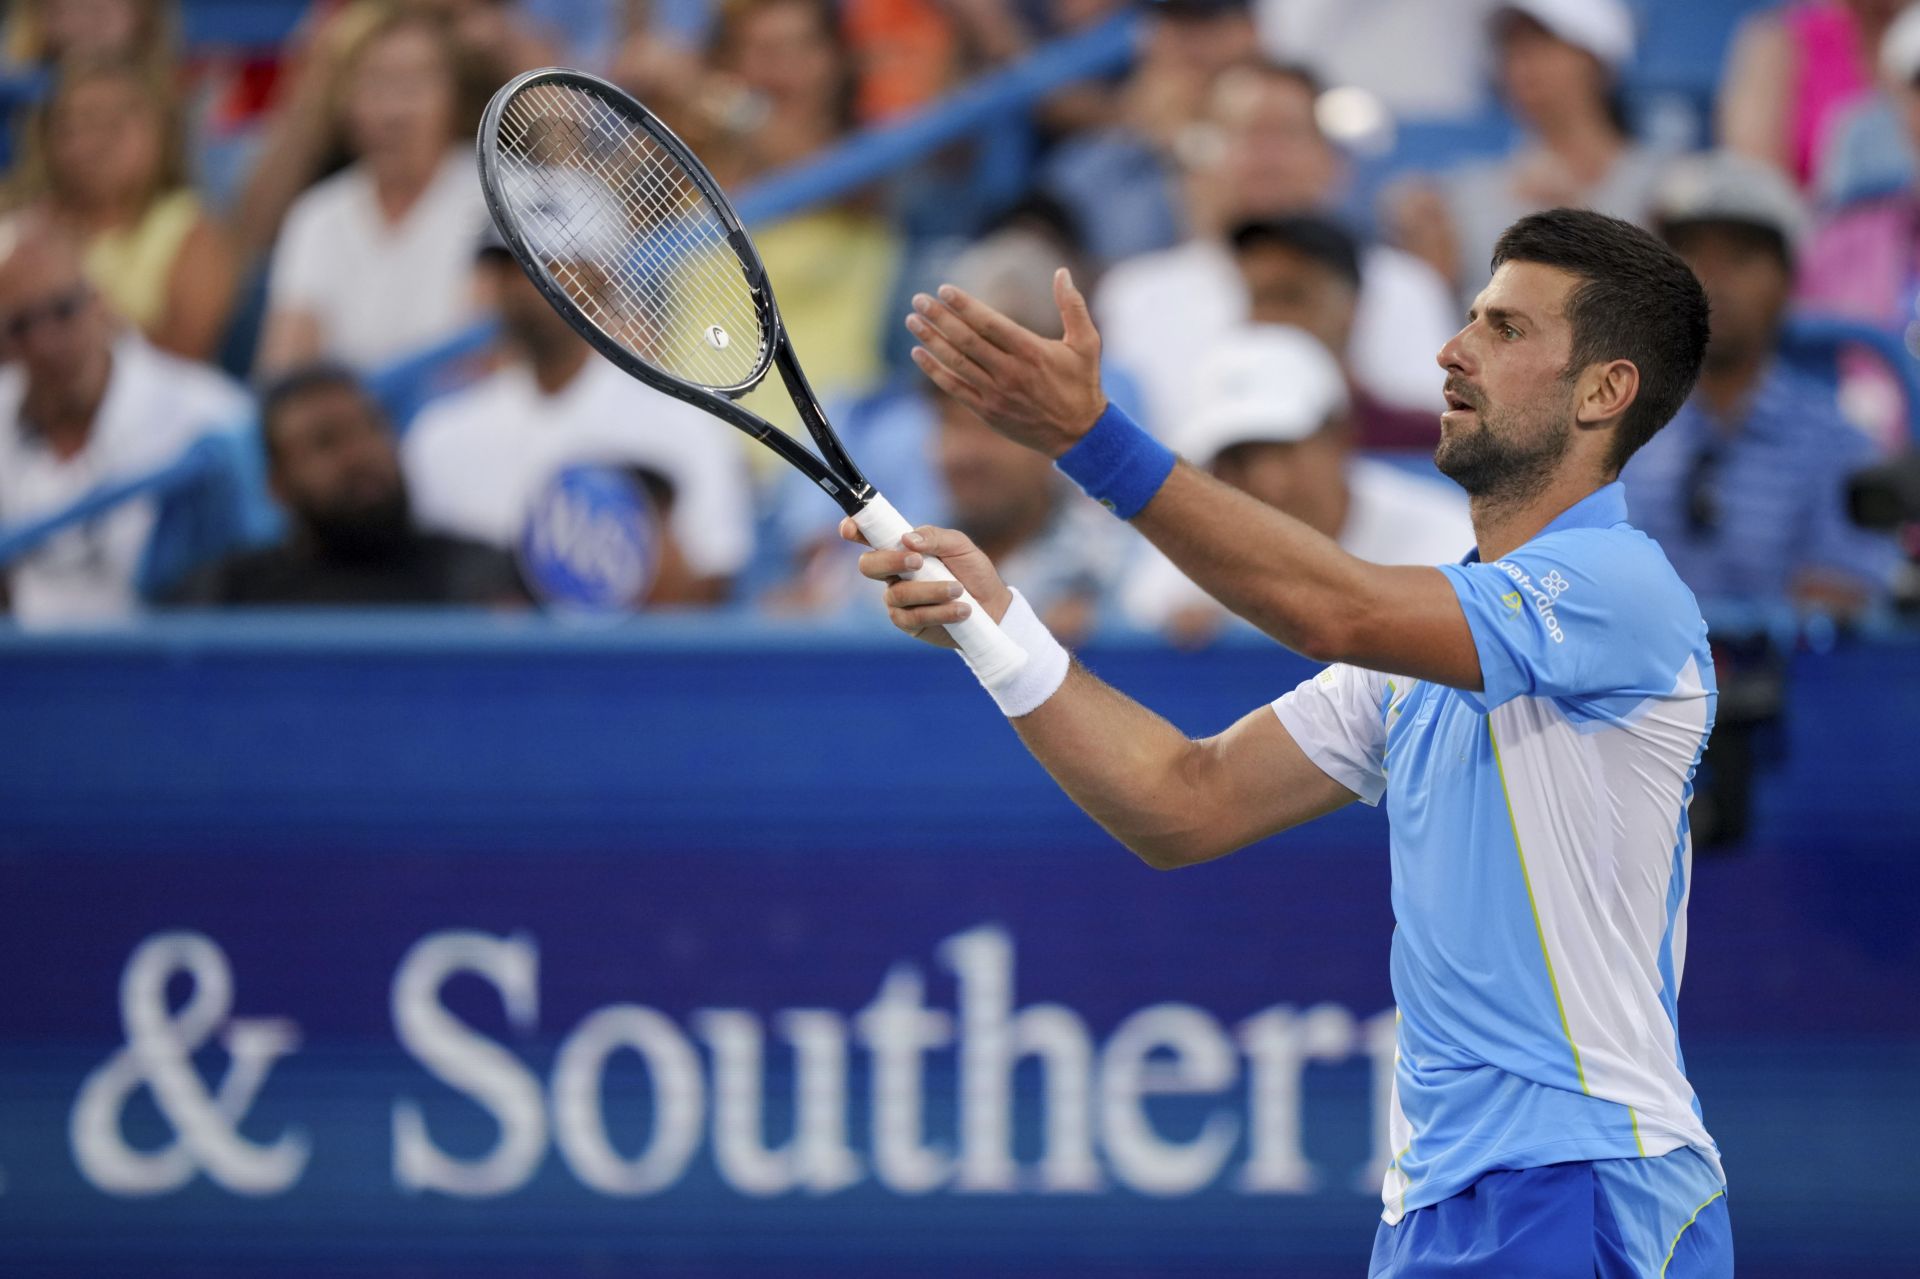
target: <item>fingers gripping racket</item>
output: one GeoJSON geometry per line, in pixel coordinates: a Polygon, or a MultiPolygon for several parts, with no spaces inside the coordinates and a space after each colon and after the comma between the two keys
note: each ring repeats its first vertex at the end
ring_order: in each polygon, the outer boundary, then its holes
{"type": "MultiPolygon", "coordinates": [[[[912,526],[866,481],[826,419],[795,357],[759,255],[715,179],[686,146],[639,102],[604,80],[570,70],[546,69],[522,74],[494,94],[481,123],[478,144],[481,181],[492,218],[515,257],[552,305],[586,340],[628,375],[730,423],[773,450],[833,497],[875,548],[896,549],[912,526]],[[776,368],[819,451],[815,452],[736,402],[776,368]]],[[[985,684],[998,687],[1020,669],[1028,655],[1005,636],[969,593],[962,595],[972,608],[966,620],[946,627],[985,684]]],[[[954,580],[939,560],[928,556],[911,579],[954,580]]]]}

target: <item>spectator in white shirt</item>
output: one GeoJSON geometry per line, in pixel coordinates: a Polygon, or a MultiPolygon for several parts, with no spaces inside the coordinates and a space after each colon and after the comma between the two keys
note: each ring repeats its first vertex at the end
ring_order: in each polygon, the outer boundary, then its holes
{"type": "MultiPolygon", "coordinates": [[[[509,362],[481,382],[429,404],[418,416],[403,445],[403,461],[420,527],[510,548],[519,543],[535,501],[559,471],[581,462],[642,468],[660,475],[674,490],[670,525],[694,580],[687,601],[720,602],[752,550],[751,492],[742,442],[734,430],[699,410],[648,388],[601,357],[553,309],[492,232],[480,251],[481,290],[492,296],[508,340],[509,362]]],[[[553,221],[552,244],[565,241],[558,228],[589,223],[579,211],[555,206],[546,213],[553,221]]],[[[537,227],[528,237],[543,243],[537,227]]]]}
{"type": "MultiPolygon", "coordinates": [[[[0,223],[0,464],[0,525],[11,527],[57,513],[106,482],[135,479],[173,461],[198,438],[212,431],[237,429],[248,420],[249,400],[241,389],[211,369],[157,351],[131,330],[120,331],[84,273],[79,250],[69,236],[38,214],[27,213],[0,223]]],[[[157,513],[153,498],[135,498],[54,535],[5,569],[10,610],[23,624],[48,625],[116,619],[138,610],[137,577],[157,513]]]]}
{"type": "MultiPolygon", "coordinates": [[[[1466,500],[1438,480],[1424,480],[1390,464],[1352,455],[1349,394],[1337,363],[1319,341],[1298,328],[1262,325],[1243,328],[1225,339],[1198,372],[1192,409],[1174,435],[1174,444],[1184,456],[1222,480],[1331,537],[1353,555],[1376,563],[1429,565],[1455,560],[1475,543],[1466,500]]],[[[1135,627],[1164,631],[1175,643],[1193,646],[1211,641],[1230,615],[1157,551],[1146,547],[1125,578],[1119,600],[1122,616],[1135,627]]]]}
{"type": "Polygon", "coordinates": [[[377,367],[451,336],[476,317],[471,281],[471,248],[487,219],[471,148],[454,48],[444,24],[425,11],[402,10],[380,21],[363,36],[348,60],[339,101],[353,164],[303,193],[287,216],[271,261],[266,321],[257,363],[265,374],[321,358],[340,360],[361,370],[377,367]]]}
{"type": "MultiPolygon", "coordinates": [[[[1109,271],[1093,303],[1109,357],[1142,380],[1151,430],[1164,435],[1174,429],[1190,396],[1192,371],[1216,341],[1249,318],[1248,292],[1235,264],[1226,234],[1240,222],[1327,210],[1339,200],[1346,178],[1344,161],[1315,118],[1318,84],[1306,70],[1272,64],[1253,64],[1220,76],[1210,99],[1209,124],[1186,141],[1189,240],[1180,246],[1121,262],[1109,271]]],[[[1445,283],[1428,265],[1399,250],[1373,244],[1362,251],[1360,288],[1348,355],[1354,377],[1377,399],[1395,406],[1440,412],[1442,376],[1432,356],[1457,327],[1456,307],[1445,283]]]]}

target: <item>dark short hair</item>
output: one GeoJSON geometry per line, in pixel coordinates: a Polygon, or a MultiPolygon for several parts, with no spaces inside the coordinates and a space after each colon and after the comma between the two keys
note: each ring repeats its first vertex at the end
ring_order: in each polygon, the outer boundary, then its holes
{"type": "Polygon", "coordinates": [[[1498,240],[1491,263],[1493,270],[1508,262],[1534,263],[1564,270],[1580,278],[1566,305],[1572,332],[1572,351],[1566,373],[1570,377],[1595,363],[1627,359],[1640,371],[1640,391],[1621,419],[1609,462],[1616,474],[1639,448],[1673,417],[1692,391],[1702,363],[1709,330],[1708,303],[1702,286],[1684,261],[1654,235],[1631,223],[1587,210],[1561,208],[1526,216],[1509,227],[1498,240]]]}
{"type": "Polygon", "coordinates": [[[278,461],[277,423],[289,404],[310,394],[323,390],[342,389],[354,392],[373,404],[360,377],[346,365],[333,361],[315,361],[294,367],[274,377],[263,386],[259,394],[260,435],[269,463],[278,461]]]}
{"type": "Polygon", "coordinates": [[[1359,288],[1361,276],[1359,247],[1355,237],[1337,222],[1323,216],[1300,214],[1244,222],[1231,229],[1230,238],[1236,252],[1268,247],[1287,249],[1327,266],[1354,288],[1359,288]]]}

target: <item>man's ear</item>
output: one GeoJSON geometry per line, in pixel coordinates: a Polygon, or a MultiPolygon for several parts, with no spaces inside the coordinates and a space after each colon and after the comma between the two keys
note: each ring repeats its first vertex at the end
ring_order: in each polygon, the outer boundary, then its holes
{"type": "Polygon", "coordinates": [[[1603,427],[1616,422],[1631,406],[1637,397],[1640,379],[1639,370],[1631,361],[1620,359],[1592,365],[1580,374],[1576,387],[1575,418],[1577,426],[1590,429],[1603,427]]]}

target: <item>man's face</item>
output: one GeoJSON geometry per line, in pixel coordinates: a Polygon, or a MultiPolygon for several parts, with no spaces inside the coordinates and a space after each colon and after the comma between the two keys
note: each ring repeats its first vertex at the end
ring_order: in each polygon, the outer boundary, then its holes
{"type": "Polygon", "coordinates": [[[1340,424],[1334,424],[1305,439],[1293,442],[1256,441],[1233,445],[1221,451],[1208,468],[1224,482],[1334,538],[1339,534],[1345,494],[1346,432],[1340,424]]]}
{"type": "Polygon", "coordinates": [[[0,360],[21,363],[33,388],[57,397],[79,393],[106,361],[111,341],[110,320],[83,273],[77,256],[68,245],[50,236],[36,236],[15,246],[0,264],[0,360]]]}
{"type": "Polygon", "coordinates": [[[1312,210],[1325,203],[1339,177],[1338,157],[1315,123],[1315,97],[1309,87],[1296,79],[1245,69],[1222,76],[1210,104],[1213,120],[1222,130],[1225,145],[1221,171],[1226,209],[1234,219],[1269,217],[1312,210]]]}
{"type": "Polygon", "coordinates": [[[1340,162],[1313,118],[1313,89],[1293,78],[1244,69],[1225,75],[1213,91],[1212,116],[1226,143],[1220,167],[1227,210],[1234,217],[1276,217],[1282,213],[1302,213],[1326,203],[1340,174],[1340,162]]]}
{"type": "Polygon", "coordinates": [[[1766,231],[1735,224],[1700,223],[1671,228],[1666,239],[1699,278],[1708,297],[1712,321],[1707,356],[1709,362],[1747,360],[1772,349],[1792,290],[1792,274],[1766,231]]]}
{"type": "Polygon", "coordinates": [[[277,495],[295,517],[327,542],[355,541],[374,542],[396,534],[406,523],[407,498],[392,434],[383,416],[363,392],[347,385],[324,385],[300,394],[276,407],[271,428],[273,443],[273,483],[277,495]]]}
{"type": "Polygon", "coordinates": [[[936,442],[936,462],[951,500],[954,524],[977,540],[991,541],[1043,521],[1053,506],[1056,478],[1050,459],[999,435],[962,404],[944,395],[938,397],[938,432],[936,442]]]}
{"type": "Polygon", "coordinates": [[[1567,373],[1572,351],[1572,328],[1565,311],[1579,280],[1568,272],[1535,263],[1509,262],[1499,268],[1473,304],[1467,324],[1440,351],[1437,359],[1447,374],[1444,389],[1449,408],[1441,417],[1442,436],[1434,457],[1439,468],[1472,495],[1526,493],[1544,485],[1569,450],[1573,439],[1575,387],[1567,373]]]}
{"type": "Polygon", "coordinates": [[[1338,359],[1343,359],[1349,344],[1357,298],[1353,285],[1332,267],[1291,247],[1274,244],[1257,244],[1237,252],[1237,264],[1249,294],[1251,320],[1255,323],[1293,326],[1314,335],[1338,359]]]}

